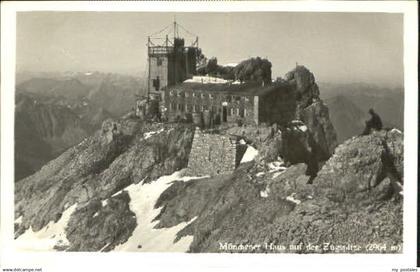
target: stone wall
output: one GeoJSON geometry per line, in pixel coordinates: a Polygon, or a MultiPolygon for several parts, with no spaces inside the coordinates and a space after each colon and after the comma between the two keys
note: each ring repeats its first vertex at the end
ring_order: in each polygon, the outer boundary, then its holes
{"type": "Polygon", "coordinates": [[[231,140],[228,136],[217,134],[210,134],[204,133],[199,129],[197,127],[195,132],[188,164],[187,174],[192,176],[197,175],[208,175],[212,176],[222,174],[227,174],[234,171],[236,164],[236,140],[231,140]]]}

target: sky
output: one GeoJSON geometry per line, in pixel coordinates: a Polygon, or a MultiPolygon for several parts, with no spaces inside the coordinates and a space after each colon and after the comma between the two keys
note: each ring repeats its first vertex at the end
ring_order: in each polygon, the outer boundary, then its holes
{"type": "MultiPolygon", "coordinates": [[[[296,63],[304,65],[313,72],[317,81],[337,83],[363,82],[381,85],[403,86],[403,15],[394,13],[327,13],[305,12],[250,12],[218,13],[167,13],[137,12],[19,12],[17,18],[17,48],[16,65],[17,71],[48,72],[72,71],[76,72],[95,71],[130,74],[145,76],[147,57],[147,37],[173,23],[174,19],[191,33],[199,36],[199,44],[206,57],[217,57],[219,64],[239,62],[250,57],[260,56],[269,59],[272,63],[273,78],[281,76],[295,67],[296,63]]],[[[193,36],[179,28],[179,34],[192,42],[193,36]]]]}

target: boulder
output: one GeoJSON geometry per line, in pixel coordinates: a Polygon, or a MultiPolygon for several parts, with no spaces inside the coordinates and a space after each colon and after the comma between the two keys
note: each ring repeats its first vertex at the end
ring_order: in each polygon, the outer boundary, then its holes
{"type": "Polygon", "coordinates": [[[396,135],[392,132],[381,130],[373,133],[369,135],[354,137],[335,149],[335,153],[326,163],[314,181],[317,189],[317,193],[324,195],[335,201],[342,202],[349,200],[353,202],[363,199],[369,199],[372,193],[377,192],[381,196],[386,189],[384,188],[373,190],[376,186],[387,187],[391,187],[391,183],[402,182],[403,174],[401,164],[402,166],[402,137],[396,135]]]}
{"type": "Polygon", "coordinates": [[[71,245],[66,251],[110,251],[116,246],[128,240],[137,225],[135,214],[129,208],[130,197],[127,192],[123,192],[105,201],[93,200],[78,208],[71,216],[66,229],[68,239],[71,245]]]}

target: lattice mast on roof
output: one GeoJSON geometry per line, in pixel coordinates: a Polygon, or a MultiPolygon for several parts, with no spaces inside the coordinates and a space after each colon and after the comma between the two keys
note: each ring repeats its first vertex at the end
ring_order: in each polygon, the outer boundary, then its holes
{"type": "Polygon", "coordinates": [[[180,83],[196,74],[197,59],[201,51],[198,45],[199,38],[174,20],[173,24],[168,25],[162,29],[148,36],[147,44],[148,60],[148,82],[147,86],[148,92],[148,99],[152,99],[164,101],[164,87],[171,86],[180,83]],[[193,37],[191,44],[187,46],[185,44],[185,39],[179,36],[180,29],[184,32],[186,36],[193,37]]]}

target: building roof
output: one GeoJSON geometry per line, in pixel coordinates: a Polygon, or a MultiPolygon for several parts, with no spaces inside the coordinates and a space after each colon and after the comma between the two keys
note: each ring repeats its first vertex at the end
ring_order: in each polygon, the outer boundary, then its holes
{"type": "Polygon", "coordinates": [[[269,93],[273,91],[286,90],[288,89],[288,84],[278,82],[274,82],[268,85],[262,86],[261,83],[255,82],[248,82],[240,84],[235,84],[234,82],[222,83],[208,83],[188,82],[188,81],[173,86],[167,87],[170,90],[179,90],[214,93],[231,95],[250,96],[261,96],[269,93]]]}

